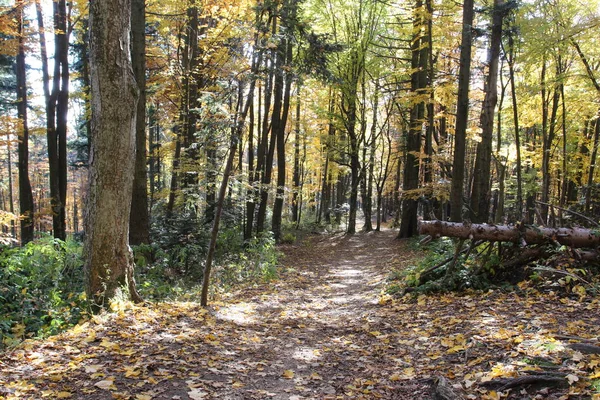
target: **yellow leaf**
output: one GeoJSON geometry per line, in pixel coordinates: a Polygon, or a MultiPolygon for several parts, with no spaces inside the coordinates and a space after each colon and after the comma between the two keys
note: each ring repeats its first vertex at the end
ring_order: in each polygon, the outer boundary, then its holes
{"type": "Polygon", "coordinates": [[[88,343],[92,342],[96,340],[96,331],[92,330],[84,340],[84,342],[88,343]]]}
{"type": "Polygon", "coordinates": [[[152,400],[153,397],[151,395],[141,394],[137,394],[135,398],[135,400],[152,400]]]}
{"type": "Polygon", "coordinates": [[[372,331],[368,333],[371,334],[373,336],[378,337],[376,336],[380,336],[382,335],[381,332],[377,331],[372,331]]]}
{"type": "Polygon", "coordinates": [[[291,370],[285,370],[282,375],[284,378],[288,379],[292,379],[294,376],[294,372],[291,370]]]}
{"type": "Polygon", "coordinates": [[[242,382],[238,381],[234,381],[232,385],[233,388],[239,388],[244,387],[244,384],[242,382]]]}
{"type": "Polygon", "coordinates": [[[314,372],[310,375],[310,379],[315,380],[322,380],[322,378],[318,373],[314,372]]]}
{"type": "Polygon", "coordinates": [[[57,398],[61,399],[68,398],[72,397],[72,393],[65,391],[61,391],[56,394],[57,398]]]}
{"type": "Polygon", "coordinates": [[[409,379],[413,378],[415,376],[415,372],[413,367],[408,367],[403,370],[403,376],[409,379]]]}
{"type": "Polygon", "coordinates": [[[120,350],[120,346],[116,343],[110,341],[104,338],[100,344],[100,345],[108,350],[113,351],[118,351],[120,350]]]}
{"type": "Polygon", "coordinates": [[[141,373],[141,371],[135,367],[125,367],[125,377],[129,378],[132,377],[136,377],[140,375],[141,373]]]}

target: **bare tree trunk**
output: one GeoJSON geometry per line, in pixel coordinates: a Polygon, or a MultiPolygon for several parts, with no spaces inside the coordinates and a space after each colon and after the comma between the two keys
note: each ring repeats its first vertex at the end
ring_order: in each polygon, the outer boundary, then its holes
{"type": "Polygon", "coordinates": [[[21,246],[34,240],[34,204],[32,190],[29,175],[29,136],[27,110],[28,105],[27,92],[25,54],[25,45],[26,39],[24,29],[24,8],[25,4],[24,0],[18,0],[16,9],[18,42],[18,51],[16,59],[17,97],[17,115],[21,124],[20,129],[18,148],[19,193],[20,216],[21,226],[21,246]]]}
{"type": "Polygon", "coordinates": [[[592,152],[591,151],[589,166],[588,174],[587,187],[585,201],[585,213],[590,212],[592,189],[594,178],[595,166],[597,158],[598,149],[600,141],[600,118],[595,121],[592,152]]]}
{"type": "Polygon", "coordinates": [[[521,154],[520,132],[518,114],[514,67],[514,54],[515,50],[514,45],[514,39],[511,33],[508,37],[509,45],[509,52],[507,57],[507,61],[509,68],[509,76],[511,91],[514,130],[516,150],[516,164],[517,184],[517,218],[521,218],[523,209],[522,169],[521,154]]]}
{"type": "Polygon", "coordinates": [[[409,128],[406,140],[404,174],[403,178],[402,211],[398,238],[407,238],[417,235],[417,216],[418,206],[417,197],[414,192],[419,186],[419,175],[420,163],[419,156],[421,149],[421,130],[424,117],[425,105],[423,100],[416,100],[423,94],[424,72],[419,70],[422,65],[420,60],[422,55],[421,47],[426,45],[422,42],[421,33],[424,22],[422,17],[416,17],[420,12],[423,4],[421,0],[417,0],[414,11],[415,18],[413,22],[413,39],[411,49],[411,94],[415,99],[410,114],[409,128]]]}
{"type": "MultiPolygon", "coordinates": [[[[292,206],[292,222],[299,222],[298,215],[299,217],[299,193],[301,173],[300,168],[300,150],[301,128],[300,124],[301,98],[300,94],[302,85],[298,84],[296,99],[296,113],[295,130],[294,153],[293,185],[292,206]]],[[[323,192],[320,210],[318,214],[320,215],[323,205],[323,192]]],[[[323,176],[326,176],[326,170],[323,176]]]]}
{"type": "MultiPolygon", "coordinates": [[[[224,204],[230,175],[232,171],[238,142],[241,138],[244,126],[245,120],[253,98],[256,81],[255,73],[251,81],[248,96],[245,104],[238,117],[237,123],[232,135],[229,150],[229,155],[227,159],[224,172],[215,209],[215,213],[211,232],[211,236],[203,276],[203,280],[201,296],[201,306],[207,306],[208,302],[208,295],[212,265],[214,257],[219,229],[220,220],[224,204]]],[[[260,65],[260,55],[258,61],[254,66],[260,65]]]]}
{"type": "Polygon", "coordinates": [[[452,181],[450,198],[451,206],[451,213],[450,218],[453,222],[462,220],[463,195],[465,169],[466,141],[466,131],[468,123],[469,99],[468,100],[470,74],[473,20],[474,15],[473,4],[473,0],[465,0],[463,3],[463,20],[462,24],[463,28],[461,43],[461,49],[459,73],[457,106],[456,119],[452,181]]]}
{"type": "Polygon", "coordinates": [[[497,92],[497,86],[498,70],[500,54],[500,47],[502,36],[502,29],[503,13],[500,9],[503,5],[500,0],[494,0],[493,17],[491,32],[491,38],[488,52],[488,75],[484,86],[485,96],[480,118],[481,136],[481,141],[477,145],[477,155],[474,169],[475,171],[471,196],[471,220],[475,222],[487,222],[489,218],[491,171],[491,165],[492,145],[495,109],[498,97],[497,92]]]}
{"type": "MultiPolygon", "coordinates": [[[[12,215],[15,215],[14,204],[13,177],[12,174],[12,153],[11,146],[10,135],[11,134],[7,133],[7,153],[8,175],[8,180],[9,188],[8,186],[9,196],[9,210],[12,215]]],[[[16,238],[16,230],[14,217],[11,221],[11,234],[12,238],[16,238]]]]}
{"type": "MultiPolygon", "coordinates": [[[[273,133],[277,135],[277,185],[274,203],[272,221],[272,230],[276,241],[280,241],[283,207],[285,196],[286,173],[285,130],[289,114],[291,89],[293,75],[289,72],[285,72],[285,79],[281,78],[283,85],[283,102],[281,110],[281,114],[278,118],[273,120],[273,133]]],[[[297,2],[292,0],[283,4],[282,21],[282,26],[288,36],[293,34],[297,2]]],[[[283,71],[291,70],[292,61],[293,37],[289,36],[282,43],[278,57],[282,58],[282,62],[283,69],[277,73],[283,74],[283,71]]],[[[277,87],[275,91],[277,94],[277,87]]]]}
{"type": "Polygon", "coordinates": [[[131,0],[93,0],[90,4],[90,47],[92,123],[92,141],[89,176],[90,187],[87,201],[86,226],[86,239],[84,248],[88,298],[92,305],[92,310],[96,312],[109,305],[110,301],[124,290],[126,296],[136,301],[142,301],[137,293],[133,274],[134,264],[132,253],[128,245],[128,231],[135,165],[135,135],[138,89],[132,69],[130,54],[130,24],[131,0]]]}
{"type": "Polygon", "coordinates": [[[146,47],[145,38],[145,0],[132,0],[132,12],[131,16],[132,32],[132,58],[133,70],[139,93],[139,99],[137,105],[136,128],[136,144],[135,169],[131,207],[129,239],[132,246],[150,242],[150,230],[148,205],[146,155],[146,106],[145,51],[146,47]]]}

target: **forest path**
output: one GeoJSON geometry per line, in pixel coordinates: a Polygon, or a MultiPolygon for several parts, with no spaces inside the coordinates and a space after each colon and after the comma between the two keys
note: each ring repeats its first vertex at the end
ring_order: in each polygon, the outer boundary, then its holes
{"type": "Polygon", "coordinates": [[[299,246],[282,246],[285,256],[282,263],[289,269],[285,277],[274,284],[269,293],[249,291],[239,294],[240,302],[220,309],[215,314],[218,319],[240,323],[237,332],[258,341],[263,368],[248,371],[244,383],[258,391],[256,398],[249,392],[229,393],[229,398],[318,399],[337,398],[343,396],[354,398],[418,398],[415,385],[397,385],[384,378],[392,375],[402,362],[380,351],[377,336],[394,329],[378,312],[385,279],[389,276],[391,265],[402,262],[401,258],[414,258],[415,254],[408,249],[409,244],[395,240],[396,233],[390,230],[378,232],[362,233],[352,236],[342,235],[312,237],[299,246]]]}
{"type": "Polygon", "coordinates": [[[503,290],[409,296],[394,300],[382,293],[390,270],[404,268],[424,256],[413,243],[396,240],[393,230],[353,235],[316,235],[299,244],[282,246],[284,270],[277,281],[243,288],[203,309],[197,302],[166,302],[139,306],[126,305],[115,313],[101,315],[60,335],[43,340],[29,340],[0,357],[0,399],[124,399],[128,400],[269,399],[430,399],[434,382],[449,382],[471,399],[591,398],[597,391],[594,378],[600,377],[600,357],[569,349],[569,340],[596,344],[600,335],[599,299],[559,294],[523,285],[512,291],[503,290]],[[527,375],[546,368],[542,373],[562,374],[570,382],[560,388],[518,387],[498,394],[485,385],[491,380],[527,375]]]}

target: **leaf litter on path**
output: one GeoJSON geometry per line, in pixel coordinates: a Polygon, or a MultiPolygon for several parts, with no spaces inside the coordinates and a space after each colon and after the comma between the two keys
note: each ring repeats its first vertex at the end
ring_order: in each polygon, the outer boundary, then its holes
{"type": "Polygon", "coordinates": [[[573,349],[572,344],[581,342],[593,347],[599,336],[598,301],[594,299],[575,300],[550,292],[542,293],[525,285],[513,292],[493,291],[410,296],[394,299],[384,294],[388,273],[418,261],[423,254],[410,243],[396,240],[392,230],[354,235],[313,236],[302,244],[282,246],[285,270],[278,281],[236,291],[214,303],[208,310],[192,302],[159,303],[141,307],[134,306],[113,314],[101,316],[60,335],[41,341],[30,340],[4,354],[0,362],[0,398],[141,399],[431,399],[442,381],[454,395],[471,399],[598,398],[595,388],[600,378],[600,356],[573,349]],[[518,384],[518,379],[543,375],[562,376],[566,385],[518,384]]]}

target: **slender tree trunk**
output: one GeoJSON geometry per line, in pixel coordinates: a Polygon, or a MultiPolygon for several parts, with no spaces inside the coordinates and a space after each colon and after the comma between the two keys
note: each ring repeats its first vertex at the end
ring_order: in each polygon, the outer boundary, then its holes
{"type": "Polygon", "coordinates": [[[129,241],[132,246],[150,242],[150,229],[148,205],[146,155],[146,82],[145,75],[146,71],[145,54],[145,0],[132,0],[132,6],[131,22],[132,28],[131,36],[132,44],[131,55],[134,75],[139,92],[139,99],[137,105],[136,128],[136,145],[135,168],[131,207],[129,241]]]}
{"type": "MultiPolygon", "coordinates": [[[[542,168],[542,182],[541,201],[545,204],[542,204],[541,211],[542,224],[547,224],[548,220],[548,206],[550,195],[551,181],[552,175],[550,169],[550,162],[552,146],[556,133],[556,121],[560,97],[560,92],[558,87],[553,88],[552,105],[550,118],[548,122],[547,102],[545,93],[547,82],[545,76],[546,65],[544,64],[542,71],[542,99],[545,111],[544,116],[545,114],[542,132],[543,141],[542,168]]],[[[561,58],[559,54],[557,62],[557,78],[561,71],[561,58]]]]}
{"type": "Polygon", "coordinates": [[[34,204],[32,190],[29,175],[29,137],[27,108],[28,108],[26,75],[25,52],[25,44],[26,40],[24,26],[24,10],[25,4],[24,0],[18,0],[16,9],[18,44],[18,51],[16,59],[17,99],[17,116],[20,122],[18,152],[19,191],[19,195],[21,235],[21,246],[34,240],[34,204]]]}
{"type": "Polygon", "coordinates": [[[585,212],[589,213],[591,210],[592,186],[594,181],[595,166],[597,158],[598,148],[600,141],[600,117],[595,122],[594,132],[593,139],[593,145],[590,157],[589,167],[588,174],[587,187],[585,201],[585,212]]]}
{"type": "MultiPolygon", "coordinates": [[[[276,64],[280,58],[278,58],[276,48],[271,52],[271,60],[269,64],[267,83],[264,92],[264,109],[262,123],[262,128],[261,141],[258,152],[259,158],[257,167],[261,174],[260,201],[257,216],[257,233],[260,234],[265,230],[265,223],[266,219],[269,187],[271,183],[273,163],[274,151],[276,143],[276,137],[273,131],[273,120],[280,119],[282,90],[277,94],[276,87],[282,88],[283,84],[277,84],[275,74],[277,67],[283,64],[276,64]],[[273,100],[273,109],[270,115],[271,103],[273,100]],[[269,123],[269,117],[271,114],[271,123],[269,123]],[[277,112],[278,116],[274,116],[277,112]]],[[[277,31],[277,18],[272,17],[272,34],[275,35],[277,31]]]]}
{"type": "MultiPolygon", "coordinates": [[[[13,187],[12,164],[12,151],[11,146],[10,135],[11,134],[7,133],[7,152],[8,174],[8,180],[9,188],[8,186],[9,196],[9,210],[12,215],[15,215],[14,204],[14,191],[13,187]]],[[[16,230],[14,217],[11,221],[11,234],[12,238],[16,238],[16,230]]]]}
{"type": "Polygon", "coordinates": [[[377,126],[378,116],[379,86],[376,80],[375,92],[373,98],[373,118],[370,135],[371,135],[371,143],[369,155],[368,169],[368,173],[365,179],[367,181],[365,194],[363,204],[365,219],[364,231],[369,232],[373,230],[372,223],[372,202],[374,178],[375,155],[377,144],[377,140],[379,136],[377,126]]]}
{"type": "Polygon", "coordinates": [[[453,169],[450,199],[451,205],[451,212],[450,217],[451,221],[462,221],[463,194],[465,169],[466,141],[466,131],[468,123],[469,101],[468,97],[469,91],[471,56],[473,21],[474,13],[473,6],[473,0],[465,0],[463,3],[463,20],[462,24],[463,28],[461,43],[461,49],[459,73],[455,135],[453,169]]]}
{"type": "Polygon", "coordinates": [[[180,125],[175,126],[176,139],[175,137],[175,148],[172,162],[171,175],[169,194],[166,210],[166,214],[167,218],[171,217],[173,213],[177,191],[179,186],[178,181],[179,171],[181,159],[181,117],[179,121],[180,125]]]}
{"type": "Polygon", "coordinates": [[[84,246],[85,269],[87,281],[87,292],[93,312],[109,306],[111,300],[124,290],[126,296],[136,301],[142,301],[135,288],[133,255],[128,245],[129,217],[135,167],[135,135],[138,89],[132,69],[130,54],[130,26],[131,0],[92,0],[90,4],[90,46],[92,125],[92,144],[90,158],[89,182],[90,186],[87,202],[86,224],[86,240],[84,246]]]}
{"type": "Polygon", "coordinates": [[[523,200],[522,177],[521,146],[518,113],[518,108],[516,92],[514,65],[514,39],[512,35],[509,35],[508,39],[509,43],[509,52],[507,61],[509,68],[509,76],[511,91],[514,131],[515,136],[516,156],[517,191],[516,211],[517,213],[516,217],[521,218],[523,211],[523,200]]]}
{"type": "MultiPolygon", "coordinates": [[[[285,196],[286,173],[285,130],[289,113],[292,81],[293,75],[286,71],[285,78],[281,80],[284,85],[283,92],[283,103],[281,111],[281,115],[278,119],[273,121],[273,128],[277,137],[277,185],[272,218],[272,230],[276,241],[280,241],[283,207],[285,196]]],[[[283,74],[283,71],[291,70],[293,43],[292,37],[288,37],[283,41],[279,55],[283,60],[283,69],[279,73],[283,74]]],[[[283,21],[282,25],[290,36],[293,31],[293,21],[295,18],[296,2],[292,1],[288,4],[284,4],[284,9],[282,17],[283,21]]],[[[277,94],[277,87],[275,91],[277,94]]]]}
{"type": "MultiPolygon", "coordinates": [[[[224,204],[230,175],[232,171],[238,142],[241,138],[247,115],[253,100],[254,92],[256,81],[256,73],[251,81],[248,96],[245,104],[238,117],[236,123],[236,127],[232,136],[229,151],[229,155],[227,159],[216,205],[211,233],[211,237],[207,254],[203,276],[203,280],[201,296],[201,306],[207,306],[211,272],[219,229],[220,220],[224,204]]],[[[256,66],[260,65],[260,55],[259,59],[256,66]]]]}
{"type": "MultiPolygon", "coordinates": [[[[296,118],[295,131],[294,154],[293,186],[292,205],[292,222],[298,222],[299,200],[300,174],[301,174],[300,167],[300,150],[301,128],[300,124],[301,118],[300,114],[301,108],[301,85],[298,84],[296,99],[296,118]]],[[[323,190],[322,192],[321,207],[319,213],[321,212],[323,205],[323,190]]],[[[324,176],[326,176],[326,172],[325,170],[324,176]]]]}
{"type": "Polygon", "coordinates": [[[497,83],[501,41],[502,37],[502,26],[503,16],[501,0],[494,0],[493,16],[492,20],[491,37],[488,52],[488,75],[484,87],[485,96],[480,118],[481,140],[477,145],[477,153],[474,170],[475,171],[471,196],[471,221],[476,222],[488,222],[489,218],[491,171],[491,161],[495,107],[497,102],[497,83]]]}

